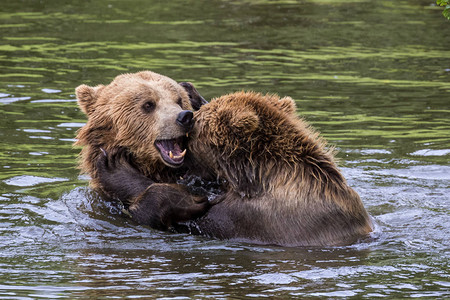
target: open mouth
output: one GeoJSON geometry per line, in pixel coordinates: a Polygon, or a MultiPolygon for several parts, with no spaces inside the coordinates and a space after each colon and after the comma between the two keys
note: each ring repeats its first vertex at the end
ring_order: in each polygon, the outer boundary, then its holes
{"type": "Polygon", "coordinates": [[[155,141],[155,146],[159,151],[165,163],[172,167],[178,167],[182,165],[184,161],[184,158],[186,154],[187,150],[184,145],[185,145],[185,137],[183,136],[175,139],[159,140],[155,141]]]}

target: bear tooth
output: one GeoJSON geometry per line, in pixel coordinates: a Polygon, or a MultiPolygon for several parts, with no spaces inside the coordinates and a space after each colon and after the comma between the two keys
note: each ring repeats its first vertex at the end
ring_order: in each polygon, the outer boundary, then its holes
{"type": "Polygon", "coordinates": [[[180,153],[180,157],[184,157],[187,151],[187,149],[184,150],[184,151],[180,153]]]}
{"type": "Polygon", "coordinates": [[[172,160],[174,157],[174,156],[172,152],[173,151],[169,151],[169,156],[172,160]]]}

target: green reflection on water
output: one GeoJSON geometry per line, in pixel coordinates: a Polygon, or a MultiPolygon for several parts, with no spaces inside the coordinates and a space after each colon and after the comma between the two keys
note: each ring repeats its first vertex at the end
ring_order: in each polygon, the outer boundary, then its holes
{"type": "MultiPolygon", "coordinates": [[[[191,282],[218,296],[234,294],[243,298],[249,295],[292,297],[292,287],[300,296],[327,290],[338,292],[346,285],[359,297],[369,297],[371,292],[399,298],[410,296],[417,290],[396,288],[397,283],[415,284],[418,292],[441,291],[447,287],[429,281],[443,282],[447,271],[443,245],[447,212],[444,180],[439,181],[449,163],[450,135],[450,65],[447,59],[450,42],[445,35],[449,23],[425,1],[288,1],[253,0],[241,1],[123,1],[5,0],[0,13],[0,156],[1,219],[5,226],[2,253],[20,252],[24,257],[14,254],[1,261],[6,271],[0,278],[16,287],[7,291],[26,297],[36,294],[43,281],[51,287],[64,286],[60,294],[87,298],[89,294],[102,297],[147,295],[157,286],[162,297],[168,281],[157,281],[141,288],[148,281],[134,282],[132,278],[123,283],[124,289],[102,288],[115,280],[110,274],[132,268],[140,279],[157,278],[163,273],[184,276],[186,266],[207,275],[191,282]],[[192,81],[207,99],[238,90],[251,90],[289,95],[296,100],[298,111],[340,150],[341,165],[350,167],[351,179],[372,214],[384,217],[385,239],[369,251],[367,261],[361,251],[337,255],[292,250],[252,252],[241,248],[224,254],[216,249],[193,251],[193,242],[176,236],[169,244],[164,243],[165,234],[160,236],[113,216],[119,226],[113,228],[102,214],[88,204],[84,193],[60,198],[62,194],[87,183],[77,175],[76,158],[79,150],[72,147],[77,128],[87,120],[74,101],[74,88],[82,83],[91,84],[107,83],[119,73],[143,70],[157,71],[181,81],[192,81]],[[323,277],[318,283],[297,277],[289,284],[268,285],[249,279],[248,269],[256,276],[271,272],[288,276],[291,269],[300,274],[306,269],[352,271],[352,263],[370,275],[323,277]],[[21,175],[32,182],[33,176],[45,181],[28,186],[17,186],[21,175]],[[67,243],[77,245],[68,251],[75,259],[67,261],[60,257],[67,243]],[[418,238],[428,241],[418,255],[413,246],[418,238]],[[225,275],[208,273],[214,263],[225,275]],[[93,249],[84,250],[79,241],[93,244],[93,249]],[[373,272],[372,266],[386,267],[387,272],[373,272]],[[126,251],[111,250],[123,241],[126,251]],[[95,259],[99,259],[108,271],[103,274],[95,259]],[[152,260],[151,255],[164,258],[168,264],[152,260]],[[21,246],[7,244],[12,235],[21,246]],[[431,167],[438,170],[429,179],[427,171],[431,167]],[[234,278],[226,273],[240,267],[234,278]],[[123,238],[137,232],[141,235],[134,239],[123,238]],[[385,288],[375,287],[386,282],[394,282],[385,288]],[[70,294],[74,286],[82,286],[80,291],[70,294]],[[46,238],[54,236],[56,241],[50,245],[46,238]],[[38,268],[48,268],[49,274],[40,272],[38,268]],[[397,173],[403,170],[417,177],[397,173]],[[429,271],[424,277],[420,266],[429,271]],[[54,214],[65,209],[71,213],[54,214]],[[286,253],[292,256],[286,265],[286,253]],[[360,180],[358,171],[367,177],[360,180]],[[282,254],[267,259],[278,251],[282,254]],[[48,263],[61,258],[61,263],[48,263]]],[[[169,287],[178,295],[183,296],[187,290],[176,290],[174,286],[185,286],[186,282],[174,280],[169,287]]],[[[196,240],[195,245],[206,243],[196,240]]]]}

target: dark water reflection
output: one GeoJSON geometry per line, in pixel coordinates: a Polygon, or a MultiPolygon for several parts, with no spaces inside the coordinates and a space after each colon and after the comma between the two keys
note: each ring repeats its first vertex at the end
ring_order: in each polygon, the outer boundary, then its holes
{"type": "Polygon", "coordinates": [[[450,183],[450,65],[448,59],[449,40],[445,34],[450,25],[428,1],[167,1],[7,1],[2,2],[0,17],[0,171],[0,297],[6,299],[57,298],[268,298],[336,298],[419,297],[442,299],[450,297],[449,263],[450,183]],[[78,150],[72,147],[76,130],[86,122],[72,94],[76,85],[106,83],[118,74],[143,69],[157,71],[181,81],[192,81],[207,98],[242,89],[289,95],[296,99],[299,112],[337,146],[343,172],[358,192],[378,224],[376,240],[344,248],[315,248],[297,249],[243,244],[158,232],[131,222],[112,204],[101,202],[87,186],[87,180],[75,169],[78,150]]]}

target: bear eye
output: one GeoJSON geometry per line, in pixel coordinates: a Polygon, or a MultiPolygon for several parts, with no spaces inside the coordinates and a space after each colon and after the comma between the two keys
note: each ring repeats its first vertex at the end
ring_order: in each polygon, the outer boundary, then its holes
{"type": "Polygon", "coordinates": [[[147,113],[151,112],[155,107],[155,103],[151,102],[152,101],[149,101],[145,102],[142,106],[143,111],[147,113]]]}
{"type": "Polygon", "coordinates": [[[182,106],[182,98],[180,98],[182,97],[178,98],[177,103],[181,108],[182,106]]]}

